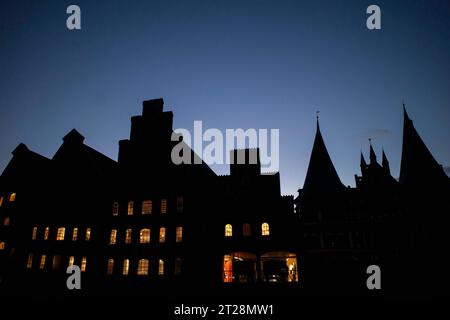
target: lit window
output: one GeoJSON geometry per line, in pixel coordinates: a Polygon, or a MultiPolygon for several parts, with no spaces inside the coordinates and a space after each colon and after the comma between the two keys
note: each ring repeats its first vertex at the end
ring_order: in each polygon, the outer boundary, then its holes
{"type": "Polygon", "coordinates": [[[129,201],[128,203],[127,214],[129,215],[133,215],[133,211],[134,203],[133,201],[129,201]]]}
{"type": "Polygon", "coordinates": [[[152,201],[150,200],[146,200],[142,202],[142,213],[143,215],[147,214],[151,214],[152,212],[152,201]]]}
{"type": "Polygon", "coordinates": [[[70,256],[69,258],[69,262],[68,266],[73,266],[74,264],[74,260],[75,260],[74,256],[70,256]]]}
{"type": "Polygon", "coordinates": [[[166,229],[165,227],[161,227],[160,229],[159,236],[159,242],[161,243],[165,243],[166,237],[166,229]]]}
{"type": "Polygon", "coordinates": [[[180,226],[176,228],[176,241],[177,243],[182,242],[183,228],[184,227],[180,226]]]}
{"type": "Polygon", "coordinates": [[[73,230],[72,241],[76,241],[77,239],[78,232],[78,228],[74,228],[73,230]]]}
{"type": "Polygon", "coordinates": [[[113,259],[109,259],[107,265],[107,273],[108,275],[112,275],[113,273],[114,261],[113,259]]]}
{"type": "Polygon", "coordinates": [[[48,240],[49,236],[50,228],[48,227],[46,227],[44,233],[44,240],[48,240]]]}
{"type": "Polygon", "coordinates": [[[146,259],[141,259],[140,261],[139,259],[137,274],[140,275],[148,275],[148,271],[149,261],[146,259]]]}
{"type": "Polygon", "coordinates": [[[36,240],[37,236],[37,229],[38,229],[37,227],[33,227],[32,234],[32,240],[36,240]]]}
{"type": "Polygon", "coordinates": [[[224,255],[223,266],[223,282],[228,283],[233,282],[233,277],[232,260],[232,256],[230,255],[224,255]]]}
{"type": "Polygon", "coordinates": [[[176,258],[175,261],[175,267],[174,271],[175,275],[180,275],[181,273],[181,258],[176,258]]]}
{"type": "Polygon", "coordinates": [[[270,234],[269,224],[267,223],[263,223],[261,227],[262,229],[262,235],[265,236],[269,236],[270,234]]]}
{"type": "Polygon", "coordinates": [[[46,255],[42,255],[40,260],[40,264],[39,268],[42,269],[46,268],[45,267],[46,257],[46,255]]]}
{"type": "Polygon", "coordinates": [[[119,204],[118,202],[114,202],[113,205],[113,216],[117,216],[119,212],[119,204]]]}
{"type": "Polygon", "coordinates": [[[11,218],[8,217],[4,218],[3,225],[5,226],[9,226],[10,224],[10,219],[11,218]]]}
{"type": "Polygon", "coordinates": [[[162,276],[163,274],[164,276],[164,261],[163,259],[159,259],[158,270],[158,275],[162,276]]]}
{"type": "Polygon", "coordinates": [[[61,228],[58,228],[57,232],[57,236],[56,240],[61,241],[63,241],[65,237],[65,228],[63,227],[59,227],[61,228]]]}
{"type": "Polygon", "coordinates": [[[162,199],[161,202],[161,214],[166,214],[167,212],[167,199],[162,199]]]}
{"type": "Polygon", "coordinates": [[[109,244],[112,245],[116,244],[117,231],[116,229],[112,229],[110,235],[110,237],[109,244]]]}
{"type": "Polygon", "coordinates": [[[61,256],[59,255],[54,255],[53,258],[52,264],[52,268],[55,269],[55,270],[60,268],[61,258],[61,256]]]}
{"type": "Polygon", "coordinates": [[[2,195],[0,198],[0,208],[3,204],[4,197],[2,195]]]}
{"type": "Polygon", "coordinates": [[[140,243],[150,243],[150,229],[141,229],[140,232],[140,243]]]}
{"type": "Polygon", "coordinates": [[[232,237],[232,226],[231,224],[227,224],[225,227],[225,237],[232,237]]]}
{"type": "Polygon", "coordinates": [[[123,266],[123,275],[128,275],[129,273],[129,259],[124,259],[123,266]]]}
{"type": "Polygon", "coordinates": [[[251,236],[251,229],[250,224],[246,223],[244,224],[243,225],[243,235],[247,237],[251,236]]]}
{"type": "Polygon", "coordinates": [[[127,229],[126,232],[125,242],[126,244],[130,244],[132,241],[132,229],[127,229]]]}
{"type": "Polygon", "coordinates": [[[32,253],[30,253],[28,257],[27,263],[27,267],[28,269],[32,268],[33,261],[33,257],[34,257],[32,253]]]}
{"type": "Polygon", "coordinates": [[[4,250],[5,248],[5,242],[0,242],[0,250],[4,250]]]}
{"type": "Polygon", "coordinates": [[[14,202],[16,198],[16,193],[11,193],[9,197],[9,201],[12,202],[14,202]]]}
{"type": "Polygon", "coordinates": [[[85,272],[86,271],[86,267],[87,261],[86,257],[82,257],[81,268],[81,272],[85,272]]]}
{"type": "Polygon", "coordinates": [[[86,231],[85,239],[86,241],[90,241],[91,235],[91,228],[87,228],[86,231]]]}
{"type": "Polygon", "coordinates": [[[183,201],[183,197],[178,197],[177,200],[177,213],[182,213],[184,208],[183,201]]]}

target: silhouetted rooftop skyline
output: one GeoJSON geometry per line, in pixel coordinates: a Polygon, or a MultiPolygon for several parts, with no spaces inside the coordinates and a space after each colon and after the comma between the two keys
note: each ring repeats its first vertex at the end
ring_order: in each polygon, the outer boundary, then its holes
{"type": "MultiPolygon", "coordinates": [[[[382,30],[370,31],[365,27],[367,3],[359,1],[340,3],[324,1],[225,1],[180,3],[176,1],[114,1],[102,2],[76,1],[82,11],[82,30],[69,32],[65,25],[67,3],[35,4],[31,0],[0,3],[0,71],[0,172],[11,159],[11,152],[22,142],[35,152],[52,158],[68,131],[75,127],[86,139],[86,144],[117,161],[118,141],[129,136],[129,116],[141,113],[141,100],[163,97],[174,114],[174,128],[192,129],[194,120],[201,120],[207,128],[280,128],[280,171],[283,194],[293,194],[303,185],[314,139],[316,110],[320,110],[320,121],[323,138],[338,175],[344,185],[353,185],[354,174],[359,173],[360,149],[368,159],[368,138],[371,138],[378,159],[382,158],[381,147],[386,151],[393,177],[399,177],[403,125],[401,100],[405,99],[407,109],[416,129],[439,164],[450,167],[450,151],[448,147],[450,111],[450,60],[450,5],[445,2],[378,1],[382,14],[382,30]]],[[[229,165],[213,166],[217,174],[229,173],[229,165]]]]}

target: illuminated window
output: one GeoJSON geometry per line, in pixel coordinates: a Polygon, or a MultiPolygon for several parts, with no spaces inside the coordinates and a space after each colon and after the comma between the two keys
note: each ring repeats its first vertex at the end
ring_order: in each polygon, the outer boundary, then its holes
{"type": "Polygon", "coordinates": [[[32,234],[32,240],[36,240],[37,238],[37,229],[38,229],[37,227],[33,227],[32,234]]]}
{"type": "Polygon", "coordinates": [[[159,242],[161,243],[165,243],[166,239],[166,229],[165,227],[161,227],[160,229],[159,236],[159,242]]]}
{"type": "Polygon", "coordinates": [[[31,252],[28,257],[27,263],[27,267],[28,269],[32,268],[33,260],[34,255],[31,252]]]}
{"type": "Polygon", "coordinates": [[[183,228],[184,227],[180,226],[176,228],[176,241],[177,243],[182,242],[183,228]]]}
{"type": "Polygon", "coordinates": [[[91,235],[91,228],[87,228],[86,231],[85,239],[86,241],[90,241],[91,235]]]}
{"type": "Polygon", "coordinates": [[[262,229],[262,235],[265,236],[269,236],[270,234],[269,224],[267,223],[263,223],[261,227],[262,229]]]}
{"type": "Polygon", "coordinates": [[[0,198],[0,208],[3,204],[4,197],[2,195],[0,198]]]}
{"type": "Polygon", "coordinates": [[[149,261],[146,259],[141,259],[140,261],[139,259],[137,274],[140,275],[148,275],[148,271],[149,261]]]}
{"type": "Polygon", "coordinates": [[[16,193],[11,193],[9,197],[9,201],[12,202],[14,202],[16,198],[16,193]]]}
{"type": "Polygon", "coordinates": [[[232,226],[231,224],[227,224],[225,227],[225,237],[232,237],[232,226]]]}
{"type": "Polygon", "coordinates": [[[52,268],[56,270],[60,268],[61,260],[61,256],[59,255],[54,255],[53,258],[52,264],[52,268]]]}
{"type": "Polygon", "coordinates": [[[72,241],[76,241],[77,239],[78,232],[78,228],[74,228],[73,230],[72,241]]]}
{"type": "Polygon", "coordinates": [[[44,233],[44,240],[48,240],[49,236],[50,228],[48,227],[46,227],[44,233]]]}
{"type": "Polygon", "coordinates": [[[74,260],[75,260],[74,256],[70,256],[69,258],[69,262],[68,266],[73,266],[74,264],[74,260]]]}
{"type": "Polygon", "coordinates": [[[180,275],[181,273],[181,257],[180,259],[179,257],[175,259],[175,267],[174,271],[175,275],[180,275]]]}
{"type": "Polygon", "coordinates": [[[184,208],[183,201],[183,197],[178,197],[177,200],[177,213],[182,213],[184,208]]]}
{"type": "Polygon", "coordinates": [[[43,269],[45,268],[46,256],[47,255],[42,255],[40,260],[40,264],[39,269],[43,269]]]}
{"type": "Polygon", "coordinates": [[[223,282],[233,282],[233,257],[230,255],[227,255],[223,256],[223,282]]]}
{"type": "Polygon", "coordinates": [[[160,276],[164,275],[164,261],[163,259],[159,259],[158,268],[158,275],[160,276]]]}
{"type": "Polygon", "coordinates": [[[140,232],[140,243],[150,243],[150,229],[141,229],[140,232]]]}
{"type": "Polygon", "coordinates": [[[123,266],[123,275],[128,275],[129,273],[129,259],[124,259],[123,266]]]}
{"type": "Polygon", "coordinates": [[[244,224],[243,225],[243,235],[247,237],[251,236],[251,228],[250,224],[246,223],[244,224]]]}
{"type": "Polygon", "coordinates": [[[130,244],[132,241],[132,229],[127,229],[126,232],[125,242],[126,244],[130,244]]]}
{"type": "Polygon", "coordinates": [[[10,224],[10,219],[11,218],[8,217],[4,218],[3,225],[5,226],[9,226],[10,224]]]}
{"type": "Polygon", "coordinates": [[[112,275],[113,273],[114,261],[113,259],[109,259],[107,265],[107,273],[108,275],[112,275]]]}
{"type": "Polygon", "coordinates": [[[5,242],[0,242],[0,250],[4,250],[5,248],[5,242]]]}
{"type": "Polygon", "coordinates": [[[110,237],[109,244],[112,245],[116,244],[117,231],[116,229],[112,229],[110,235],[110,237]]]}
{"type": "Polygon", "coordinates": [[[86,267],[87,261],[86,257],[82,257],[81,268],[81,272],[85,272],[86,271],[86,267]]]}
{"type": "Polygon", "coordinates": [[[166,214],[167,212],[167,199],[162,199],[161,202],[161,214],[166,214]]]}
{"type": "Polygon", "coordinates": [[[146,200],[142,202],[142,213],[143,215],[147,214],[151,214],[152,212],[152,201],[150,200],[146,200]]]}
{"type": "Polygon", "coordinates": [[[65,237],[65,228],[63,227],[59,227],[61,228],[58,228],[57,232],[57,236],[56,240],[61,241],[63,241],[65,237]]]}
{"type": "Polygon", "coordinates": [[[134,203],[133,201],[129,201],[128,203],[127,214],[129,215],[133,215],[133,211],[134,203]]]}

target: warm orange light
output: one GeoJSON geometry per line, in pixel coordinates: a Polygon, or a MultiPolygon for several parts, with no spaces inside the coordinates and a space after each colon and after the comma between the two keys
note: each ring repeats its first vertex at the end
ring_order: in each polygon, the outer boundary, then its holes
{"type": "Polygon", "coordinates": [[[153,213],[152,212],[152,201],[150,200],[146,200],[142,202],[142,214],[144,215],[153,213]]]}
{"type": "Polygon", "coordinates": [[[63,227],[59,227],[61,228],[58,228],[57,232],[57,236],[56,240],[59,241],[63,241],[65,237],[65,228],[63,227]]]}
{"type": "Polygon", "coordinates": [[[225,229],[225,237],[232,237],[232,225],[230,224],[226,224],[225,229]]]}
{"type": "Polygon", "coordinates": [[[150,229],[141,229],[140,234],[140,243],[150,243],[150,229]]]}

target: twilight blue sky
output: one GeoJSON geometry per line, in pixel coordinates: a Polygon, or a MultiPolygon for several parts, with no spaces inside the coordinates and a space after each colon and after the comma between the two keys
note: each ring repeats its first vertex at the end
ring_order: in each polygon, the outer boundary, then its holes
{"type": "MultiPolygon", "coordinates": [[[[280,168],[283,194],[293,194],[303,184],[315,132],[315,111],[320,109],[322,134],[343,184],[354,185],[353,175],[359,172],[359,153],[361,148],[367,154],[369,136],[378,154],[383,146],[389,158],[393,175],[398,177],[401,151],[402,115],[401,102],[403,98],[416,127],[438,161],[445,166],[450,166],[450,1],[266,1],[262,0],[160,1],[42,1],[5,0],[0,3],[0,172],[12,157],[10,153],[21,141],[37,152],[52,158],[67,131],[76,127],[86,138],[85,143],[117,160],[118,140],[129,137],[130,116],[141,113],[141,100],[163,97],[169,110],[174,111],[174,127],[192,129],[194,120],[203,120],[204,128],[280,128],[280,168]],[[66,7],[71,4],[80,5],[82,13],[82,31],[69,31],[66,27],[66,7]],[[371,31],[366,28],[366,7],[371,4],[380,5],[382,14],[382,31],[371,31]]],[[[213,166],[218,174],[228,173],[228,166],[213,166]]]]}

